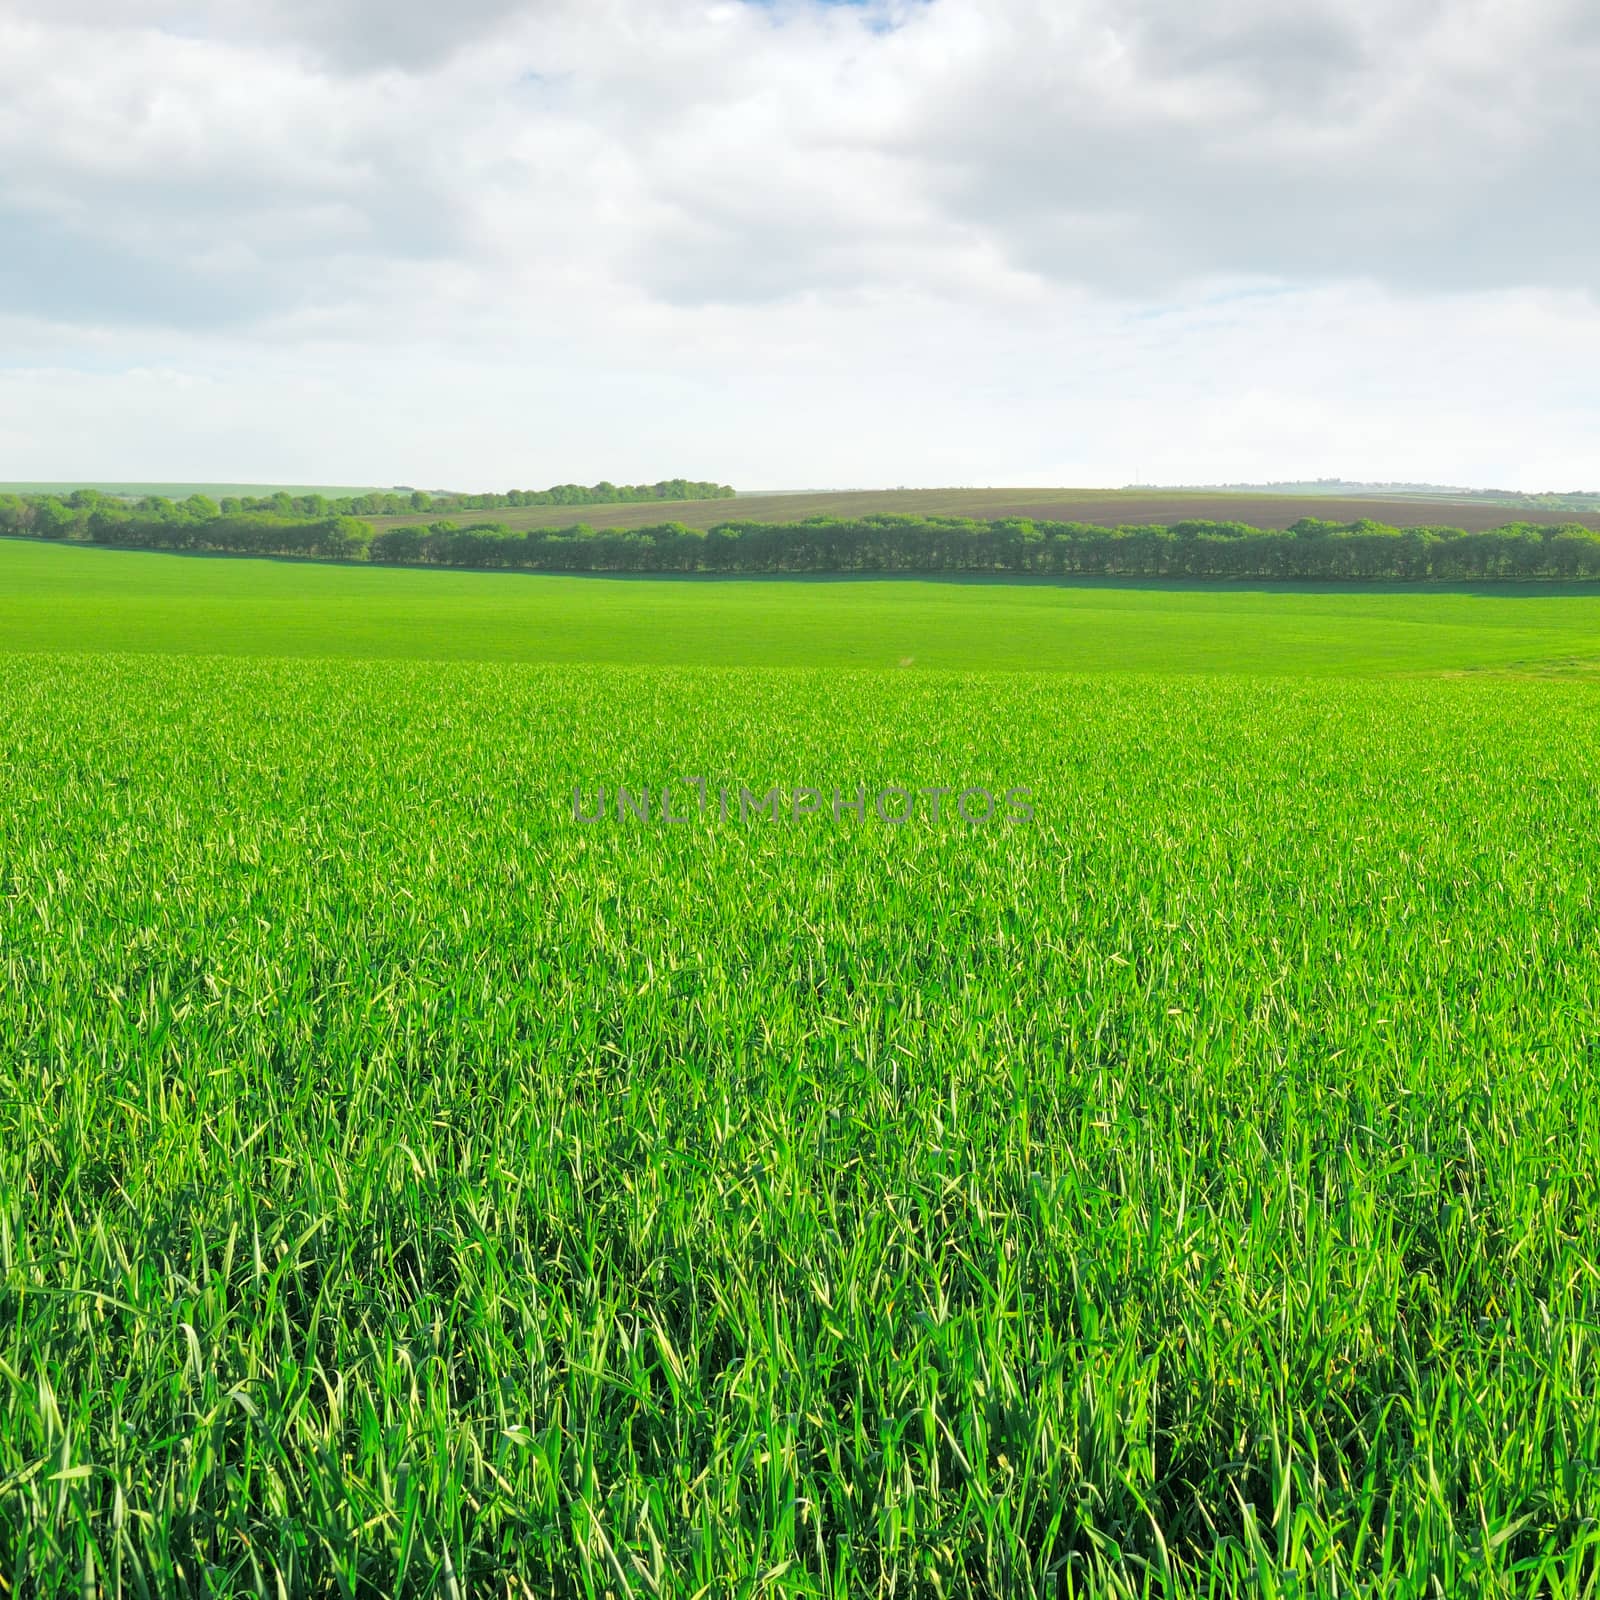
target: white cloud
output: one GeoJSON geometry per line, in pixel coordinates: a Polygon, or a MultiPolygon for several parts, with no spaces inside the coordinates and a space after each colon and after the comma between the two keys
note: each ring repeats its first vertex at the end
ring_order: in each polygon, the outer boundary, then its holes
{"type": "Polygon", "coordinates": [[[774,484],[1263,477],[1322,472],[1571,487],[1590,479],[1599,225],[1584,201],[1600,175],[1600,112],[1585,91],[1600,63],[1600,24],[1583,0],[1311,0],[1290,12],[1272,0],[883,0],[851,8],[798,0],[484,0],[444,8],[411,0],[0,0],[0,476],[179,476],[483,483],[683,471],[774,484]]]}

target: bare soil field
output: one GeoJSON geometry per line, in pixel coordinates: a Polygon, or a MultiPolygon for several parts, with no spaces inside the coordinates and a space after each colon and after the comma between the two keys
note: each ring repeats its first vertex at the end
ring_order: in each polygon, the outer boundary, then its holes
{"type": "Polygon", "coordinates": [[[491,520],[513,528],[568,526],[580,521],[598,529],[627,529],[674,521],[699,529],[734,520],[788,522],[822,514],[846,519],[885,513],[994,519],[1015,516],[1106,525],[1169,524],[1192,518],[1239,521],[1265,528],[1283,528],[1311,516],[1346,522],[1364,517],[1395,526],[1446,525],[1472,531],[1497,527],[1517,520],[1579,523],[1600,529],[1600,514],[1545,511],[1479,501],[1399,497],[1387,498],[1143,490],[1011,489],[995,488],[781,493],[702,501],[657,502],[610,506],[508,508],[479,512],[431,513],[371,519],[377,528],[430,522],[445,514],[458,524],[491,520]]]}

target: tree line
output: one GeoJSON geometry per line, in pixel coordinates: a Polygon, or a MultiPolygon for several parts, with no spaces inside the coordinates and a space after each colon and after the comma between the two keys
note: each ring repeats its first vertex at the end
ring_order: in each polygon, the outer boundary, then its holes
{"type": "MultiPolygon", "coordinates": [[[[401,490],[368,493],[317,506],[317,495],[294,498],[293,511],[306,515],[333,513],[361,516],[383,516],[419,512],[450,512],[545,506],[571,507],[592,505],[650,503],[734,498],[734,488],[708,481],[676,478],[643,485],[617,485],[605,480],[592,485],[563,484],[540,490],[512,490],[501,493],[454,493],[401,490]]],[[[239,505],[241,510],[269,509],[259,502],[239,505]]],[[[273,509],[283,510],[277,503],[281,497],[274,497],[273,509]]]]}
{"type": "Polygon", "coordinates": [[[0,494],[0,532],[26,532],[45,537],[85,537],[88,519],[98,512],[108,516],[121,512],[142,521],[191,522],[243,516],[273,516],[285,521],[489,510],[547,505],[563,507],[733,498],[733,488],[711,482],[676,478],[645,485],[615,485],[605,480],[590,486],[563,484],[540,490],[514,490],[497,493],[434,493],[409,489],[365,492],[338,498],[315,493],[291,495],[286,490],[263,496],[222,496],[219,501],[198,493],[180,501],[153,495],[133,500],[86,488],[63,495],[0,494]]]}
{"type": "Polygon", "coordinates": [[[349,513],[222,508],[196,496],[185,502],[144,507],[98,498],[75,504],[46,496],[0,496],[0,531],[126,547],[304,557],[452,568],[565,572],[782,574],[787,573],[949,573],[1146,578],[1279,580],[1516,581],[1600,579],[1600,533],[1578,524],[1511,523],[1482,533],[1436,526],[1403,529],[1364,519],[1346,524],[1307,517],[1285,530],[1264,530],[1244,523],[1197,520],[1118,527],[1012,518],[993,520],[882,515],[846,520],[819,517],[784,523],[728,521],[703,531],[672,522],[630,530],[596,530],[586,524],[515,531],[493,521],[460,526],[447,519],[374,531],[370,523],[349,513]]]}
{"type": "Polygon", "coordinates": [[[1365,520],[1345,524],[1306,517],[1287,530],[1265,530],[1237,522],[1185,521],[1174,524],[1107,527],[1084,523],[875,516],[849,520],[815,518],[789,523],[726,522],[703,532],[674,523],[629,530],[597,531],[582,524],[566,529],[509,530],[493,522],[460,528],[446,522],[384,530],[372,538],[368,559],[392,564],[566,572],[710,573],[986,573],[1018,575],[1291,580],[1511,580],[1600,579],[1600,533],[1577,524],[1514,524],[1479,534],[1449,527],[1396,528],[1365,520]]]}

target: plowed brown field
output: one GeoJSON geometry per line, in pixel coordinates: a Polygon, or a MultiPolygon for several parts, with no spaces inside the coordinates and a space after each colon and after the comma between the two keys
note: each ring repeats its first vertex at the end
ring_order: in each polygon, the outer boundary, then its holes
{"type": "Polygon", "coordinates": [[[1493,503],[1400,497],[1388,498],[1144,490],[1013,489],[997,488],[785,493],[740,496],[735,499],[574,507],[544,506],[475,512],[433,513],[371,519],[378,528],[433,521],[442,514],[463,525],[473,521],[496,521],[513,528],[567,526],[580,521],[598,529],[643,527],[671,520],[701,529],[731,520],[792,521],[820,514],[848,518],[877,513],[965,516],[984,520],[1015,516],[1106,525],[1167,524],[1191,518],[1240,521],[1265,528],[1283,528],[1308,515],[1346,522],[1364,517],[1396,526],[1443,525],[1478,531],[1517,521],[1577,522],[1600,529],[1600,513],[1551,512],[1493,503]]]}

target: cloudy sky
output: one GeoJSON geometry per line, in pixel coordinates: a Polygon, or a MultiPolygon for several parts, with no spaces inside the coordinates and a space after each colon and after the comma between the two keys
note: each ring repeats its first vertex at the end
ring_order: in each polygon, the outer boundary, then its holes
{"type": "Polygon", "coordinates": [[[712,476],[743,487],[1200,482],[1330,475],[1550,489],[1600,485],[1600,5],[1578,0],[451,0],[0,0],[0,477],[521,486],[571,479],[712,476]]]}

